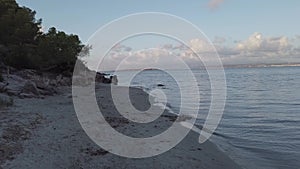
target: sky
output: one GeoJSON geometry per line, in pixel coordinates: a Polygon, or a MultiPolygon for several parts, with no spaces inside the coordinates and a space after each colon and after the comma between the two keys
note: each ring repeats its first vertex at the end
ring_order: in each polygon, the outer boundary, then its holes
{"type": "MultiPolygon", "coordinates": [[[[97,0],[81,1],[77,0],[71,1],[51,0],[16,0],[20,5],[29,7],[37,12],[37,18],[43,18],[43,30],[45,31],[53,26],[68,33],[78,34],[83,43],[84,43],[102,26],[117,18],[130,14],[141,12],[162,12],[167,13],[181,17],[189,21],[195,25],[214,43],[219,54],[225,64],[272,63],[300,63],[300,23],[298,20],[300,16],[300,1],[296,0],[289,0],[285,1],[279,0],[268,1],[254,0],[249,1],[245,0],[192,0],[188,1],[170,0],[153,0],[149,1],[143,0],[129,0],[125,1],[119,0],[97,0]]],[[[151,48],[143,43],[136,43],[135,46],[126,46],[127,49],[151,48]]],[[[201,45],[196,43],[202,43],[201,39],[191,39],[191,43],[194,47],[201,45]]],[[[123,51],[120,55],[128,54],[138,56],[137,51],[123,51]]],[[[152,44],[152,47],[168,45],[159,41],[156,45],[152,44]]],[[[186,51],[179,51],[185,54],[186,51]]]]}

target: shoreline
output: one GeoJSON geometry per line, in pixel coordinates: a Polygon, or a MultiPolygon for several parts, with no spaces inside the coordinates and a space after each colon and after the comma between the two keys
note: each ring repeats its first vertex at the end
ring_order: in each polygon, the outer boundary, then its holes
{"type": "MultiPolygon", "coordinates": [[[[183,117],[183,123],[180,124],[184,127],[189,128],[190,128],[190,132],[194,132],[199,137],[201,130],[203,130],[212,133],[211,131],[205,128],[203,128],[203,126],[199,124],[196,124],[196,120],[193,125],[191,124],[193,123],[188,121],[192,118],[195,118],[193,119],[197,120],[197,116],[193,116],[185,115],[185,117],[183,117]]],[[[163,104],[165,103],[160,102],[156,102],[159,104],[162,104],[158,107],[165,108],[170,113],[176,116],[178,115],[172,109],[172,105],[168,102],[167,101],[164,106],[163,104]]],[[[219,150],[227,156],[237,164],[230,156],[226,154],[226,150],[225,152],[216,142],[214,142],[210,139],[206,140],[215,146],[216,146],[218,150],[219,150]]],[[[150,93],[147,91],[151,89],[148,89],[142,86],[136,86],[132,87],[135,88],[143,90],[143,92],[147,93],[147,94],[155,99],[155,96],[150,94],[150,93]]],[[[129,87],[127,86],[120,86],[123,87],[129,87]]],[[[215,131],[212,136],[215,135],[215,131]]],[[[194,138],[197,140],[198,140],[198,138],[194,138]]],[[[238,165],[241,167],[243,166],[238,165]]],[[[218,135],[220,135],[219,133],[218,135]]],[[[201,144],[200,142],[199,144],[201,144]]]]}
{"type": "MultiPolygon", "coordinates": [[[[0,166],[4,168],[149,168],[149,166],[153,168],[191,168],[241,168],[231,159],[215,145],[209,141],[201,144],[197,141],[199,136],[196,132],[192,131],[176,146],[170,150],[164,153],[154,157],[142,159],[130,159],[114,155],[97,146],[86,134],[81,127],[79,123],[73,107],[70,87],[61,87],[58,95],[52,96],[48,96],[43,99],[36,98],[26,99],[15,98],[15,106],[11,107],[6,110],[1,110],[1,123],[7,120],[7,127],[3,129],[22,124],[23,132],[7,134],[10,136],[24,136],[24,138],[18,141],[18,146],[9,148],[17,150],[13,155],[8,156],[0,166]],[[9,120],[16,121],[10,124],[9,120]]],[[[114,109],[112,106],[107,90],[110,85],[101,84],[97,89],[97,99],[102,99],[100,107],[105,107],[107,120],[113,128],[125,134],[144,137],[157,134],[156,129],[165,130],[174,120],[174,116],[169,112],[150,125],[146,125],[142,127],[138,127],[119,118],[116,118],[114,109]]],[[[149,95],[141,89],[137,88],[131,88],[133,93],[133,102],[143,108],[147,107],[147,102],[149,95]]],[[[10,145],[2,140],[0,145],[10,145]]],[[[122,87],[118,87],[122,92],[122,87]]]]}

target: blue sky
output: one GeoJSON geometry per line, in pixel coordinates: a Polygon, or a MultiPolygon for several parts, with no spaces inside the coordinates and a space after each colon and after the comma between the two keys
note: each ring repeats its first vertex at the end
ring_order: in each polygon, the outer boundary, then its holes
{"type": "MultiPolygon", "coordinates": [[[[212,42],[222,41],[216,47],[225,64],[230,64],[237,63],[241,64],[246,63],[281,63],[300,62],[300,25],[299,21],[300,13],[300,1],[296,0],[289,0],[285,1],[281,0],[266,1],[260,0],[191,0],[187,1],[171,0],[153,0],[149,1],[143,0],[96,0],[82,1],[76,0],[72,1],[50,0],[16,0],[20,5],[29,7],[37,12],[37,18],[43,18],[43,29],[46,30],[53,26],[68,33],[78,34],[84,44],[90,36],[102,26],[113,20],[126,15],[139,12],[163,12],[172,14],[188,20],[200,28],[208,37],[212,42]]],[[[201,40],[192,41],[199,43],[201,40]]]]}
{"type": "Polygon", "coordinates": [[[27,6],[37,11],[37,17],[42,18],[44,27],[47,28],[54,26],[69,33],[74,33],[79,35],[84,43],[88,37],[100,27],[112,20],[128,14],[139,12],[164,12],[173,14],[184,18],[190,21],[196,25],[212,39],[216,36],[230,38],[233,40],[241,40],[245,39],[254,32],[260,32],[267,36],[287,36],[291,37],[300,34],[300,24],[297,18],[300,18],[300,1],[296,0],[291,0],[285,1],[279,0],[269,1],[253,0],[249,1],[243,0],[226,0],[218,7],[214,9],[209,8],[207,0],[192,0],[188,1],[168,0],[150,0],[152,1],[130,0],[125,1],[119,0],[98,0],[80,1],[76,0],[72,1],[50,0],[17,0],[19,4],[27,6]]]}

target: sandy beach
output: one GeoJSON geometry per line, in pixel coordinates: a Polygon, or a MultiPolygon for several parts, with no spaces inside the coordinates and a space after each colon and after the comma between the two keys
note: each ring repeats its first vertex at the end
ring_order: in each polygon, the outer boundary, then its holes
{"type": "MultiPolygon", "coordinates": [[[[59,90],[59,94],[54,96],[48,96],[43,99],[21,99],[15,98],[15,106],[5,109],[1,109],[0,118],[1,123],[0,164],[2,168],[28,168],[32,169],[43,168],[47,169],[56,168],[131,168],[203,168],[223,169],[240,168],[237,164],[222,152],[212,143],[208,141],[202,145],[198,143],[198,134],[192,131],[177,146],[163,154],[151,158],[135,159],[131,159],[122,157],[109,153],[94,143],[87,135],[81,127],[76,115],[72,102],[71,87],[64,87],[59,90]]],[[[133,137],[145,137],[154,135],[164,130],[170,126],[176,117],[165,111],[160,118],[146,125],[137,126],[127,120],[116,116],[116,111],[109,96],[109,85],[101,85],[96,88],[97,93],[97,97],[105,115],[107,120],[114,129],[118,131],[133,137]]],[[[149,95],[141,89],[132,88],[132,103],[141,109],[147,108],[149,95]]],[[[122,91],[122,87],[118,88],[122,91]]]]}

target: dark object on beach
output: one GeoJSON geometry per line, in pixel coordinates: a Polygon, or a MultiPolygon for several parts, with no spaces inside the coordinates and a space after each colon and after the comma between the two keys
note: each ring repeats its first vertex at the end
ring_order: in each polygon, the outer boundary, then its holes
{"type": "Polygon", "coordinates": [[[108,76],[108,74],[102,73],[97,72],[96,75],[96,79],[95,77],[96,82],[103,83],[113,84],[116,85],[118,84],[118,80],[116,75],[112,75],[108,76]]]}
{"type": "Polygon", "coordinates": [[[157,84],[158,87],[162,87],[166,85],[161,84],[157,84]]]}

